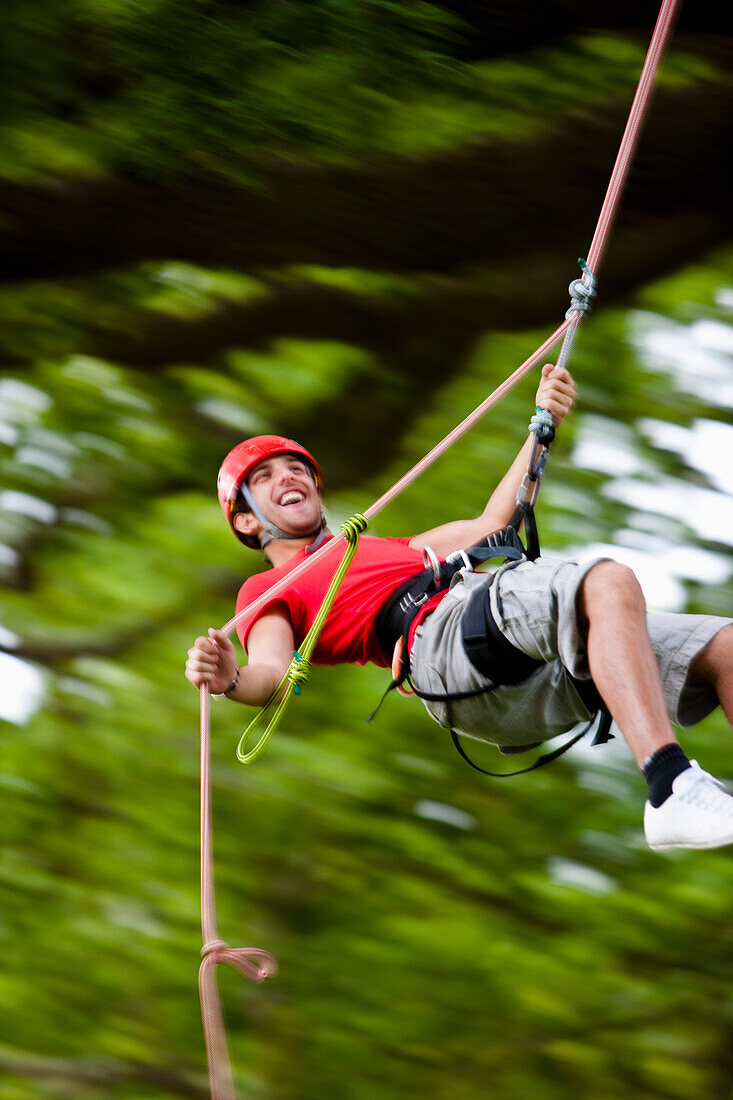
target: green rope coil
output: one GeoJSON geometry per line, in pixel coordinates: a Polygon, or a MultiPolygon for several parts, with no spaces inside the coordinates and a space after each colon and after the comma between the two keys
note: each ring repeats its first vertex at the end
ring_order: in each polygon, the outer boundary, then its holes
{"type": "Polygon", "coordinates": [[[293,694],[301,695],[301,687],[307,680],[310,669],[310,659],[342,582],[357,550],[360,535],[368,528],[369,522],[363,514],[358,513],[343,522],[341,528],[347,544],[342,558],[311,626],[299,649],[294,651],[292,660],[282,679],[270,698],[258,712],[241,737],[236,752],[238,760],[246,765],[254,762],[265,750],[290,701],[293,694]],[[246,751],[246,746],[265,719],[273,710],[272,716],[252,749],[246,751]]]}
{"type": "Polygon", "coordinates": [[[355,552],[358,540],[360,534],[367,530],[369,523],[368,519],[361,513],[357,513],[343,522],[340,528],[349,544],[353,543],[355,552]]]}

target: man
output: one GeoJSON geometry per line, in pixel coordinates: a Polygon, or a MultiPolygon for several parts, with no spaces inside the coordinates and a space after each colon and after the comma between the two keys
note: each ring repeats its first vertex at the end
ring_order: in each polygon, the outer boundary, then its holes
{"type": "MultiPolygon", "coordinates": [[[[442,725],[510,750],[547,739],[588,718],[593,706],[585,703],[594,687],[619,727],[650,787],[643,820],[647,841],[655,850],[677,847],[711,848],[733,842],[733,799],[681,749],[669,724],[693,725],[720,704],[733,725],[733,620],[716,617],[648,613],[637,579],[629,569],[607,558],[580,563],[542,559],[508,563],[491,574],[460,569],[447,589],[413,610],[407,635],[412,676],[429,712],[442,725]]],[[[395,635],[385,631],[385,613],[423,570],[423,551],[429,546],[440,561],[508,524],[529,455],[529,439],[477,519],[451,522],[408,539],[363,537],[313,653],[314,663],[371,662],[388,667],[395,635]]],[[[331,536],[322,510],[320,469],[310,454],[294,441],[265,435],[241,443],[226,458],[219,475],[219,500],[233,532],[246,546],[262,548],[274,569],[247,579],[240,592],[236,610],[245,607],[331,536]]],[[[238,633],[249,662],[239,669],[232,643],[214,628],[190,649],[185,673],[192,684],[257,707],[274,693],[318,610],[336,565],[329,555],[264,606],[238,633]]],[[[560,425],[575,401],[575,385],[568,371],[546,364],[535,400],[560,425]]]]}

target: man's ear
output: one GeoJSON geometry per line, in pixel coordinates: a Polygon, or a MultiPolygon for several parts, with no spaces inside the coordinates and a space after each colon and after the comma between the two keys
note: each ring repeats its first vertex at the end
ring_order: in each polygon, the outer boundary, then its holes
{"type": "Polygon", "coordinates": [[[258,537],[262,531],[262,525],[252,512],[240,512],[235,515],[233,519],[233,525],[236,531],[244,535],[258,537]]]}

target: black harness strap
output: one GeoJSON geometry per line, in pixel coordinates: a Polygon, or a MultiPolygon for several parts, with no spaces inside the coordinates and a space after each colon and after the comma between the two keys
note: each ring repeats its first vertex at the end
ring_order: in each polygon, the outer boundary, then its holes
{"type": "MultiPolygon", "coordinates": [[[[497,773],[481,768],[468,756],[461,745],[456,731],[451,729],[450,733],[453,743],[461,757],[475,770],[485,775],[496,778],[504,778],[528,773],[548,764],[555,760],[566,752],[587,734],[599,715],[593,715],[590,720],[581,730],[568,741],[556,749],[537,758],[530,766],[507,773],[497,773]]],[[[595,746],[613,739],[610,730],[611,718],[607,711],[600,711],[598,730],[591,744],[595,746]]],[[[516,751],[522,751],[537,746],[523,746],[516,751]]]]}
{"type": "Polygon", "coordinates": [[[490,609],[489,592],[480,590],[470,598],[462,619],[462,639],[465,651],[473,667],[495,685],[509,685],[521,683],[546,662],[528,655],[513,645],[502,633],[494,619],[490,609]]]}

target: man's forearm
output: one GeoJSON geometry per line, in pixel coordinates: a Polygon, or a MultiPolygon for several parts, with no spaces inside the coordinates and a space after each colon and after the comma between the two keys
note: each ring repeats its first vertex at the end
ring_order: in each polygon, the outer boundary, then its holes
{"type": "Polygon", "coordinates": [[[278,686],[286,670],[278,665],[257,662],[249,664],[238,668],[235,687],[227,693],[227,698],[251,706],[262,706],[268,701],[278,686]]]}
{"type": "Polygon", "coordinates": [[[517,492],[527,469],[533,436],[530,435],[509,469],[497,486],[491,496],[481,517],[481,522],[485,529],[485,535],[504,526],[509,522],[515,507],[517,492]]]}
{"type": "Polygon", "coordinates": [[[428,544],[439,557],[445,558],[454,551],[475,545],[492,532],[506,526],[514,511],[517,490],[526,471],[530,450],[530,440],[528,440],[491,496],[482,514],[472,520],[454,521],[423,533],[410,541],[411,548],[422,550],[428,544]]]}
{"type": "MultiPolygon", "coordinates": [[[[517,492],[527,469],[532,441],[531,435],[494,491],[481,515],[472,520],[457,521],[439,526],[414,537],[409,544],[413,549],[422,550],[427,544],[442,558],[454,551],[474,545],[489,534],[507,525],[515,509],[517,492]]],[[[546,364],[543,368],[541,381],[536,396],[536,405],[552,415],[556,427],[561,424],[575,401],[575,385],[567,369],[546,364]]]]}

